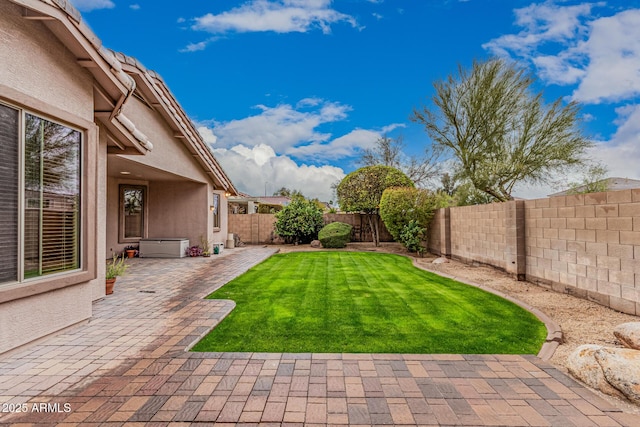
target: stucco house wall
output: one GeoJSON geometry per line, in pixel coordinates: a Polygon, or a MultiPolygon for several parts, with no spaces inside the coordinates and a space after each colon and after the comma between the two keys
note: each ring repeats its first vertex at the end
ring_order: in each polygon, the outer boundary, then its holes
{"type": "Polygon", "coordinates": [[[92,91],[93,79],[86,69],[82,68],[71,53],[40,21],[23,19],[21,7],[3,0],[0,4],[0,20],[3,31],[0,31],[0,58],[3,58],[0,65],[0,84],[41,101],[45,112],[50,106],[54,106],[82,119],[93,122],[93,102],[92,91]]]}
{"type": "MultiPolygon", "coordinates": [[[[44,123],[79,137],[64,154],[79,152],[79,159],[74,155],[72,169],[80,173],[79,181],[71,174],[74,190],[70,194],[50,187],[47,200],[27,188],[25,171],[15,165],[6,170],[19,171],[9,177],[12,189],[2,194],[12,199],[0,207],[0,213],[9,219],[6,237],[17,242],[0,241],[0,248],[12,254],[12,265],[3,271],[0,280],[0,354],[91,318],[93,301],[105,297],[105,261],[111,253],[120,251],[125,244],[119,241],[119,184],[143,184],[148,191],[146,232],[147,236],[187,237],[196,245],[204,234],[213,242],[224,242],[227,234],[227,194],[237,195],[237,191],[158,74],[145,69],[134,60],[107,50],[82,21],[80,14],[65,0],[0,0],[0,110],[4,115],[0,136],[13,153],[26,152],[26,130],[21,122],[44,123]],[[27,245],[27,236],[22,232],[27,214],[74,221],[73,232],[67,232],[73,242],[72,263],[53,270],[33,266],[26,275],[27,258],[21,254],[27,245]],[[219,196],[220,225],[215,228],[213,214],[214,194],[219,196]],[[67,210],[56,210],[49,206],[50,201],[65,200],[67,210]]],[[[29,266],[41,259],[33,249],[43,233],[29,239],[29,266]]],[[[53,140],[54,133],[40,138],[45,147],[53,140]]],[[[50,238],[47,244],[55,248],[60,246],[50,238]]],[[[28,225],[37,230],[37,220],[28,225]]]]}
{"type": "MultiPolygon", "coordinates": [[[[39,21],[26,20],[22,16],[21,8],[3,0],[0,4],[0,58],[4,58],[0,63],[0,102],[76,128],[84,132],[85,142],[85,182],[90,185],[83,195],[86,202],[95,206],[97,200],[96,185],[97,133],[93,118],[92,76],[78,64],[75,58],[55,36],[39,21]]],[[[96,286],[95,253],[100,243],[90,229],[95,226],[95,209],[87,205],[85,212],[85,239],[83,271],[60,277],[42,277],[20,283],[0,284],[0,353],[21,345],[87,319],[91,316],[92,286],[96,286]]]]}

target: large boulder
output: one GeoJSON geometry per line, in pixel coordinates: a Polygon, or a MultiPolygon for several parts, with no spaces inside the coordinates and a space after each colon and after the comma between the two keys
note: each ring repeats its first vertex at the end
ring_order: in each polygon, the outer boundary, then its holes
{"type": "Polygon", "coordinates": [[[619,325],[615,328],[613,332],[615,336],[625,347],[633,349],[640,350],[640,322],[630,322],[619,325]]]}
{"type": "Polygon", "coordinates": [[[640,351],[622,348],[600,348],[594,352],[595,358],[602,370],[607,382],[630,400],[636,403],[640,403],[640,351]]]}
{"type": "Polygon", "coordinates": [[[607,381],[602,368],[595,355],[597,351],[601,351],[604,347],[592,344],[588,344],[580,346],[570,354],[567,360],[567,368],[569,373],[592,388],[597,389],[608,395],[622,397],[622,394],[607,381]]]}

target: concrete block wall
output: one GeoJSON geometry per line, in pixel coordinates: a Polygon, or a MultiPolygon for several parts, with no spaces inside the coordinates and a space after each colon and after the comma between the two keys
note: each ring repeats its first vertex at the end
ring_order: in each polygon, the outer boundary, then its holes
{"type": "Polygon", "coordinates": [[[508,203],[494,203],[492,204],[450,208],[451,257],[468,262],[478,262],[495,266],[507,271],[508,255],[510,251],[507,247],[507,209],[508,203]]]}
{"type": "Polygon", "coordinates": [[[272,243],[273,241],[276,219],[274,214],[229,214],[229,233],[233,233],[239,235],[241,240],[245,243],[255,244],[272,243]]]}
{"type": "MultiPolygon", "coordinates": [[[[233,214],[229,213],[229,221],[228,232],[239,235],[241,240],[246,243],[255,244],[273,243],[273,239],[275,235],[275,225],[276,219],[274,214],[233,214]]],[[[324,223],[327,224],[333,222],[343,222],[351,225],[355,228],[356,234],[356,241],[371,241],[371,234],[368,227],[368,220],[364,215],[356,214],[347,214],[337,213],[335,214],[324,214],[324,223]]],[[[380,221],[380,240],[384,242],[387,241],[394,241],[392,237],[380,221]]]]}
{"type": "Polygon", "coordinates": [[[526,233],[526,270],[527,280],[549,285],[556,290],[569,293],[595,301],[625,313],[640,314],[640,189],[635,189],[525,201],[526,233]]]}
{"type": "Polygon", "coordinates": [[[450,257],[467,262],[479,262],[500,268],[524,280],[548,286],[557,291],[572,294],[630,314],[640,315],[640,189],[576,195],[474,206],[450,208],[450,224],[446,224],[446,209],[437,212],[429,229],[429,250],[438,254],[445,254],[449,239],[451,248],[450,257]]]}

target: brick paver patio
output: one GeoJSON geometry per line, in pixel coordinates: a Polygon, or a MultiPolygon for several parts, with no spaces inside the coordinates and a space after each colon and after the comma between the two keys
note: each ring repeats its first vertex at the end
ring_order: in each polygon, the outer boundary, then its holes
{"type": "Polygon", "coordinates": [[[0,357],[0,412],[1,425],[129,425],[133,426],[200,425],[375,425],[640,426],[640,416],[623,412],[536,356],[498,355],[273,354],[241,353],[189,353],[184,350],[233,310],[234,302],[203,300],[204,296],[275,252],[267,246],[225,250],[221,255],[208,258],[170,259],[135,259],[128,275],[118,280],[114,294],[94,303],[94,316],[88,323],[0,357]],[[26,413],[16,413],[17,408],[26,409],[26,413]]]}

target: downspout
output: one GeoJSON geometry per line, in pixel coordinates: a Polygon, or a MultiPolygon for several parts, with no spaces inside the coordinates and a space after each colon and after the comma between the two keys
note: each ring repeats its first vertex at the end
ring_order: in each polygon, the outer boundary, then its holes
{"type": "Polygon", "coordinates": [[[122,107],[129,99],[133,94],[136,88],[136,83],[134,79],[123,71],[120,61],[115,57],[114,53],[110,50],[101,46],[99,52],[106,62],[108,62],[111,68],[111,71],[128,91],[119,98],[109,117],[109,121],[117,120],[121,124],[130,131],[133,135],[147,151],[151,151],[153,146],[147,137],[139,130],[135,126],[122,112],[122,107]]]}

